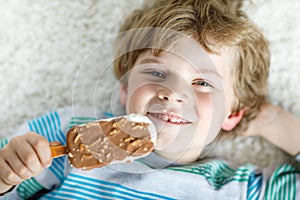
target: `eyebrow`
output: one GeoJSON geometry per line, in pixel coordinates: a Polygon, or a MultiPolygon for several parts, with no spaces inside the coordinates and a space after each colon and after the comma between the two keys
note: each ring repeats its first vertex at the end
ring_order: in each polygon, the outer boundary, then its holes
{"type": "MultiPolygon", "coordinates": [[[[211,74],[215,75],[220,78],[223,79],[223,77],[216,71],[212,69],[211,68],[211,67],[208,68],[198,69],[201,74],[211,74]]],[[[146,64],[152,64],[150,63],[157,64],[162,64],[159,60],[151,58],[147,58],[143,59],[139,64],[141,65],[146,64]]]]}
{"type": "Polygon", "coordinates": [[[161,64],[161,62],[159,60],[150,58],[145,58],[147,59],[144,59],[139,63],[140,65],[145,64],[155,63],[156,64],[161,64]]]}

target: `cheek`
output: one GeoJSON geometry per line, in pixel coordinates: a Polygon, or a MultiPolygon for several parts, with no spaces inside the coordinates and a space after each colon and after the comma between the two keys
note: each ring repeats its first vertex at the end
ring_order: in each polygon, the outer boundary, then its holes
{"type": "Polygon", "coordinates": [[[214,94],[201,95],[201,96],[200,100],[198,97],[198,104],[199,119],[199,123],[197,127],[197,132],[201,132],[202,136],[201,135],[202,140],[205,140],[205,144],[209,144],[217,135],[220,131],[224,120],[226,106],[225,105],[225,98],[223,94],[221,93],[212,93],[214,94]]]}
{"type": "Polygon", "coordinates": [[[195,109],[197,110],[199,118],[202,120],[207,119],[211,119],[214,108],[213,107],[212,97],[211,94],[207,93],[201,93],[196,95],[196,99],[197,103],[195,104],[196,108],[195,109]]]}
{"type": "Polygon", "coordinates": [[[214,118],[214,112],[216,112],[214,107],[211,94],[204,93],[206,94],[201,94],[197,95],[197,105],[196,103],[197,108],[196,109],[198,113],[198,123],[196,127],[196,141],[200,142],[200,143],[204,142],[209,135],[211,135],[210,133],[214,118]]]}
{"type": "Polygon", "coordinates": [[[126,110],[127,114],[132,113],[140,113],[145,114],[148,108],[149,101],[151,101],[155,95],[155,93],[153,87],[150,87],[152,86],[148,84],[139,87],[135,87],[129,88],[128,93],[126,106],[126,110]]]}

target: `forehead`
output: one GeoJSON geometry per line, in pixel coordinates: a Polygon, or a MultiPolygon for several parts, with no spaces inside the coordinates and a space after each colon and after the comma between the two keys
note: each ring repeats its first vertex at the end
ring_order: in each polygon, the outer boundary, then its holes
{"type": "Polygon", "coordinates": [[[169,71],[173,71],[179,73],[182,77],[186,76],[186,77],[199,74],[209,74],[214,75],[220,77],[218,71],[214,69],[214,67],[207,63],[202,63],[197,65],[194,63],[192,63],[184,58],[178,55],[168,52],[163,52],[158,56],[153,55],[150,50],[140,55],[136,63],[136,65],[142,66],[145,65],[153,65],[162,69],[168,69],[169,71]]]}
{"type": "Polygon", "coordinates": [[[207,52],[203,49],[201,45],[194,40],[189,39],[187,40],[183,40],[170,50],[171,49],[165,50],[167,51],[162,50],[158,56],[155,56],[150,50],[140,54],[136,62],[137,65],[150,64],[156,64],[168,66],[172,66],[175,70],[180,68],[189,69],[190,73],[196,73],[215,75],[221,78],[225,76],[229,76],[230,70],[236,65],[235,63],[234,48],[226,47],[219,49],[218,54],[212,54],[207,52]]]}

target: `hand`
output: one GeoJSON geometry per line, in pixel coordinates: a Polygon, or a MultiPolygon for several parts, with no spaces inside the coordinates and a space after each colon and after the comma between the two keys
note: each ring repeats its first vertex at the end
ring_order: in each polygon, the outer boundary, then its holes
{"type": "Polygon", "coordinates": [[[279,108],[267,102],[261,106],[260,111],[256,117],[256,118],[252,120],[249,122],[248,127],[245,132],[243,132],[242,136],[263,136],[264,133],[266,128],[274,126],[273,125],[274,121],[278,115],[280,110],[279,108]]]}
{"type": "Polygon", "coordinates": [[[45,138],[40,135],[36,133],[31,132],[26,134],[12,138],[9,143],[0,150],[0,193],[6,192],[8,190],[13,186],[18,184],[25,180],[37,175],[44,169],[50,165],[52,161],[50,148],[49,143],[45,138]]]}
{"type": "Polygon", "coordinates": [[[299,132],[300,128],[300,118],[295,115],[294,114],[279,107],[268,103],[265,103],[261,108],[261,110],[257,117],[249,123],[248,129],[246,131],[243,135],[246,136],[260,136],[276,146],[290,155],[294,156],[300,153],[300,136],[299,132]]]}

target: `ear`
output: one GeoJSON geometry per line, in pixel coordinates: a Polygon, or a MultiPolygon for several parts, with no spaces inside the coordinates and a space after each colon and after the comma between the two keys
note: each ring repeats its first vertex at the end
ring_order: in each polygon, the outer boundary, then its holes
{"type": "Polygon", "coordinates": [[[223,121],[222,129],[226,131],[230,131],[234,129],[241,120],[244,114],[246,109],[241,109],[240,111],[233,113],[232,113],[226,118],[224,122],[223,121]]]}
{"type": "Polygon", "coordinates": [[[127,97],[127,87],[124,83],[120,83],[119,89],[120,87],[120,92],[119,99],[122,106],[125,106],[126,105],[127,97]]]}

